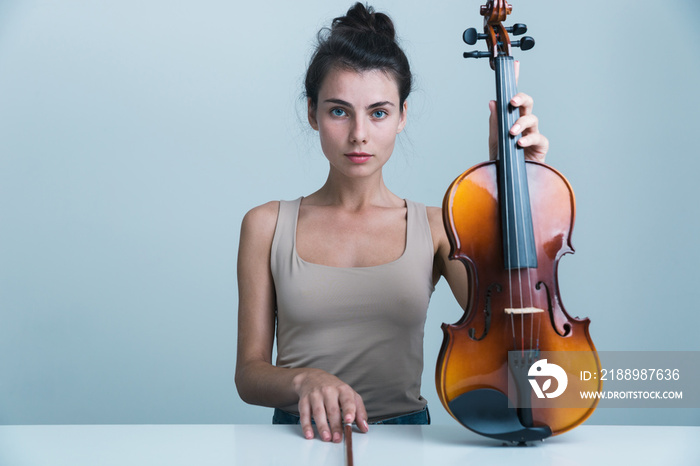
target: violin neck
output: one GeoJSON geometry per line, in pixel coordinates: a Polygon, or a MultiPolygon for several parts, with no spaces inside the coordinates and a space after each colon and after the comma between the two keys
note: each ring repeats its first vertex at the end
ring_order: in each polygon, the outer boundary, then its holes
{"type": "Polygon", "coordinates": [[[500,56],[494,59],[496,79],[499,153],[498,164],[498,174],[499,198],[501,214],[505,269],[537,268],[537,257],[536,253],[526,169],[523,150],[517,144],[519,137],[510,135],[509,130],[519,117],[519,110],[510,105],[510,101],[517,92],[513,56],[500,56]]]}

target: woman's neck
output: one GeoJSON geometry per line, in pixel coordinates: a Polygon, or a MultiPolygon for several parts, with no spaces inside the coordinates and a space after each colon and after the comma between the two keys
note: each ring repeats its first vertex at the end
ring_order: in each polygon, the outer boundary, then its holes
{"type": "Polygon", "coordinates": [[[351,210],[359,210],[369,207],[399,207],[404,205],[404,201],[389,190],[384,183],[381,173],[374,177],[352,178],[337,176],[331,171],[324,185],[317,191],[306,198],[307,203],[318,205],[333,205],[351,210]]]}

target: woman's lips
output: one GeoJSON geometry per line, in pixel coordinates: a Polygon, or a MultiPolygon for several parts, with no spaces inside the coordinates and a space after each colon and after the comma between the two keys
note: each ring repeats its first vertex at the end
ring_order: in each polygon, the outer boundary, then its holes
{"type": "Polygon", "coordinates": [[[348,159],[354,163],[361,164],[367,162],[372,156],[373,155],[367,153],[361,152],[351,152],[353,153],[348,153],[344,155],[348,158],[348,159]]]}

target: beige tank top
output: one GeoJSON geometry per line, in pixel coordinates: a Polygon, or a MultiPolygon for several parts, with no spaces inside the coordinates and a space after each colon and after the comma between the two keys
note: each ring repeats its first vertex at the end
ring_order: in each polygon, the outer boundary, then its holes
{"type": "MultiPolygon", "coordinates": [[[[340,268],[305,262],[296,252],[296,228],[301,197],[294,201],[281,201],[271,252],[271,268],[277,297],[277,366],[290,368],[309,367],[322,369],[340,378],[361,395],[371,420],[422,410],[427,403],[420,393],[423,364],[423,347],[424,327],[429,300],[434,288],[432,283],[433,261],[433,244],[425,206],[407,200],[407,226],[406,245],[403,255],[393,262],[371,267],[340,268]]],[[[296,404],[282,408],[298,414],[298,408],[296,404]]]]}

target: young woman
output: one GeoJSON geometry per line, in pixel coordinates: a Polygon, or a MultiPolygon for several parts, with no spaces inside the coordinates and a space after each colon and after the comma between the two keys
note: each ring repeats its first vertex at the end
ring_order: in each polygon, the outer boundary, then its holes
{"type": "MultiPolygon", "coordinates": [[[[327,181],[318,191],[294,201],[273,201],[250,210],[243,219],[238,259],[239,311],[236,381],[240,396],[247,402],[276,408],[273,423],[300,423],[305,437],[314,438],[313,420],[322,440],[340,442],[343,423],[354,422],[365,433],[369,423],[429,423],[429,415],[420,388],[423,359],[423,329],[430,296],[440,276],[445,276],[461,306],[466,306],[466,271],[461,263],[447,259],[450,248],[439,209],[400,198],[385,186],[382,171],[407,120],[407,98],[411,89],[411,72],[405,55],[396,42],[393,23],[387,16],[357,2],[344,17],[337,18],[321,38],[305,77],[309,124],[319,133],[321,146],[330,166],[327,181]],[[276,334],[278,348],[277,364],[272,363],[272,349],[276,334]]],[[[547,139],[538,132],[537,119],[531,114],[533,102],[529,95],[517,94],[512,102],[522,114],[509,132],[519,135],[528,158],[543,160],[548,146],[547,139]]],[[[492,102],[491,151],[494,157],[495,126],[492,102]]]]}

